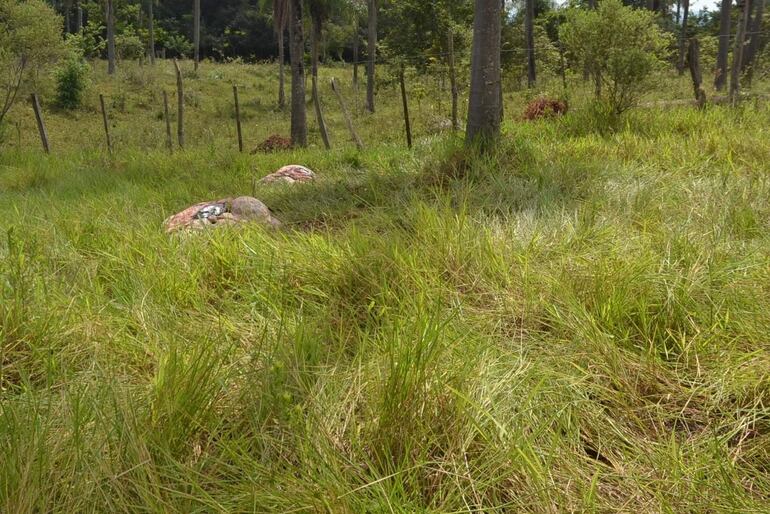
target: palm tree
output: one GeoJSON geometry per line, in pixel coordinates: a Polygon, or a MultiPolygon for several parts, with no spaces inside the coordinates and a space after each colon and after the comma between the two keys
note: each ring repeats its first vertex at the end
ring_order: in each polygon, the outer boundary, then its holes
{"type": "Polygon", "coordinates": [[[275,33],[277,38],[279,54],[279,93],[278,104],[281,109],[285,108],[286,101],[285,94],[285,78],[284,74],[285,60],[284,35],[289,22],[291,5],[289,0],[273,0],[273,21],[275,33]]]}
{"type": "Polygon", "coordinates": [[[468,144],[480,140],[491,140],[499,137],[501,120],[501,61],[500,57],[501,47],[501,0],[475,0],[475,9],[469,108],[466,136],[468,144]]]}

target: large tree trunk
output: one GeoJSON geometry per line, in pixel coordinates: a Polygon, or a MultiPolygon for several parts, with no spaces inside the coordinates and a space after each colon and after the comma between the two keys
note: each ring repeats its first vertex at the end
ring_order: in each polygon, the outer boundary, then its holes
{"type": "Polygon", "coordinates": [[[731,16],[732,0],[722,0],[720,12],[720,23],[719,42],[717,60],[717,65],[715,81],[715,88],[719,91],[723,90],[726,83],[730,36],[731,34],[731,16]]]}
{"type": "Polygon", "coordinates": [[[500,132],[501,116],[501,61],[500,57],[501,47],[501,0],[475,0],[475,10],[471,73],[471,84],[466,139],[469,144],[477,140],[488,140],[497,138],[500,132]]]}
{"type": "Polygon", "coordinates": [[[201,11],[201,7],[200,0],[194,0],[193,12],[194,24],[194,68],[197,72],[199,66],[200,56],[200,33],[201,11]]]}
{"type": "Polygon", "coordinates": [[[536,66],[535,59],[534,36],[535,0],[526,0],[525,19],[525,42],[527,50],[528,80],[528,87],[534,87],[536,80],[536,66]]]}
{"type": "Polygon", "coordinates": [[[748,0],[743,0],[743,7],[740,19],[733,52],[733,59],[729,92],[730,101],[734,104],[737,102],[740,91],[741,67],[743,60],[746,33],[747,31],[750,5],[748,0]]]}
{"type": "Polygon", "coordinates": [[[303,147],[307,146],[307,129],[306,96],[304,65],[304,40],[302,7],[303,9],[303,0],[291,0],[290,33],[292,80],[291,117],[291,131],[292,143],[296,146],[303,147]]]}
{"type": "Polygon", "coordinates": [[[367,97],[367,108],[371,113],[375,113],[375,100],[374,96],[375,90],[375,66],[377,38],[377,0],[368,0],[368,58],[367,97]]]}
{"type": "Polygon", "coordinates": [[[149,0],[148,13],[148,22],[149,40],[149,44],[150,64],[155,65],[155,47],[154,24],[154,4],[155,0],[149,0]]]}
{"type": "Polygon", "coordinates": [[[681,76],[684,73],[685,65],[686,48],[687,40],[687,35],[689,12],[689,0],[683,0],[683,13],[682,24],[680,32],[679,50],[678,71],[681,76]]]}
{"type": "Polygon", "coordinates": [[[116,59],[115,36],[115,24],[114,5],[113,0],[107,0],[106,3],[107,44],[108,70],[108,75],[113,75],[116,70],[116,59]]]}
{"type": "Polygon", "coordinates": [[[742,63],[743,69],[748,71],[748,77],[751,77],[753,69],[753,64],[757,54],[762,46],[762,35],[763,19],[765,4],[765,0],[752,0],[752,8],[753,14],[749,28],[749,43],[745,50],[742,63]]]}

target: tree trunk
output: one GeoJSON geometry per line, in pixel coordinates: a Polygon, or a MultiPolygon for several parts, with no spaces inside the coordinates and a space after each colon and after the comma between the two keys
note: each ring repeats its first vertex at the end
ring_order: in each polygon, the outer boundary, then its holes
{"type": "Polygon", "coordinates": [[[81,7],[79,2],[78,1],[76,10],[77,14],[76,25],[76,32],[79,33],[83,30],[83,8],[81,7]]]}
{"type": "Polygon", "coordinates": [[[357,17],[354,22],[353,40],[352,44],[353,54],[353,85],[357,90],[358,82],[358,71],[359,49],[359,23],[357,17]]]}
{"type": "Polygon", "coordinates": [[[765,0],[753,0],[753,4],[752,9],[754,12],[749,29],[749,42],[743,57],[743,69],[747,70],[749,79],[751,77],[753,69],[753,64],[757,54],[762,45],[762,35],[763,19],[765,4],[765,0]]]}
{"type": "Polygon", "coordinates": [[[681,9],[682,5],[681,4],[681,0],[677,0],[676,15],[676,25],[679,26],[681,22],[681,9]]]}
{"type": "Polygon", "coordinates": [[[148,13],[148,20],[149,42],[150,64],[153,65],[155,64],[155,46],[154,23],[154,4],[155,0],[149,0],[148,13]]]}
{"type": "Polygon", "coordinates": [[[682,24],[680,32],[679,52],[678,71],[680,76],[684,73],[686,52],[687,35],[689,12],[689,0],[683,0],[683,13],[682,24]]]}
{"type": "Polygon", "coordinates": [[[747,30],[750,5],[749,0],[743,0],[743,7],[740,19],[733,52],[733,60],[731,72],[730,88],[729,95],[731,103],[736,104],[740,90],[741,66],[742,65],[745,42],[745,38],[747,30]]]}
{"type": "Polygon", "coordinates": [[[525,42],[527,50],[528,78],[528,87],[534,87],[536,80],[535,47],[534,49],[534,32],[535,0],[526,0],[525,21],[525,42]]]}
{"type": "Polygon", "coordinates": [[[107,10],[106,14],[107,34],[107,46],[108,68],[108,74],[113,75],[116,70],[116,60],[115,37],[115,26],[114,5],[113,0],[107,0],[106,4],[107,10]]]}
{"type": "Polygon", "coordinates": [[[726,83],[729,47],[731,31],[731,16],[732,0],[722,0],[720,12],[720,23],[719,42],[717,60],[717,65],[715,81],[715,88],[719,91],[723,90],[726,83]]]}
{"type": "Polygon", "coordinates": [[[501,4],[500,0],[475,0],[475,9],[471,72],[471,82],[466,141],[472,143],[478,140],[494,140],[500,135],[501,113],[501,4]]]}
{"type": "Polygon", "coordinates": [[[284,109],[286,105],[285,84],[285,52],[284,31],[280,30],[278,37],[279,82],[279,93],[278,104],[280,109],[284,109]]]}
{"type": "Polygon", "coordinates": [[[304,48],[303,17],[302,13],[303,5],[303,0],[291,0],[290,32],[291,50],[292,83],[291,114],[291,134],[293,146],[307,147],[307,125],[306,102],[306,91],[304,65],[304,48]]]}
{"type": "Polygon", "coordinates": [[[318,89],[318,73],[319,51],[319,41],[322,28],[322,21],[318,18],[311,19],[311,70],[312,82],[311,84],[312,94],[317,120],[324,145],[327,150],[331,149],[329,138],[321,106],[318,89]]]}
{"type": "Polygon", "coordinates": [[[375,90],[375,66],[377,38],[377,0],[368,0],[368,46],[367,50],[368,54],[367,83],[367,108],[371,114],[375,112],[375,100],[374,96],[375,90]]]}
{"type": "Polygon", "coordinates": [[[705,107],[706,101],[706,96],[705,92],[702,88],[702,76],[700,64],[700,51],[698,39],[692,38],[690,41],[688,51],[688,62],[691,74],[696,102],[699,108],[705,107]]]}
{"type": "Polygon", "coordinates": [[[194,24],[194,68],[196,72],[199,66],[200,56],[200,33],[201,11],[201,7],[200,0],[194,0],[193,12],[194,24]]]}

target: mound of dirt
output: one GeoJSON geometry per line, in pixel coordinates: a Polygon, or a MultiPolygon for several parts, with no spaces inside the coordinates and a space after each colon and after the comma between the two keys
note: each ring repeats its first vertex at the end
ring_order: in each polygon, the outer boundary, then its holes
{"type": "Polygon", "coordinates": [[[561,100],[556,100],[544,97],[533,100],[526,107],[523,117],[526,120],[534,120],[563,115],[568,111],[568,106],[566,102],[561,100]]]}
{"type": "Polygon", "coordinates": [[[230,226],[247,223],[260,223],[272,227],[277,227],[281,225],[280,221],[274,217],[267,206],[255,198],[243,196],[233,199],[229,198],[216,201],[198,203],[168,218],[164,223],[167,234],[183,231],[195,231],[218,227],[230,226]]]}
{"type": "Polygon", "coordinates": [[[292,143],[291,139],[275,134],[268,137],[265,141],[260,144],[251,152],[252,154],[263,153],[270,153],[292,149],[292,143]]]}
{"type": "Polygon", "coordinates": [[[316,176],[314,172],[308,168],[300,165],[289,165],[281,168],[277,171],[267,176],[260,180],[260,183],[265,184],[283,183],[290,184],[314,181],[316,176]]]}

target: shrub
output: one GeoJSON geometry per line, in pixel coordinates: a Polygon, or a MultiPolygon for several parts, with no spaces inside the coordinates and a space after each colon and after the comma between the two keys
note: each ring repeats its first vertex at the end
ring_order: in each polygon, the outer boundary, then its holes
{"type": "Polygon", "coordinates": [[[56,102],[59,107],[70,110],[79,108],[82,103],[83,96],[89,82],[90,68],[88,64],[79,52],[73,51],[69,58],[56,70],[56,102]]]}
{"type": "Polygon", "coordinates": [[[49,6],[40,0],[29,0],[25,2],[14,0],[0,0],[0,124],[15,102],[40,85],[40,79],[44,76],[43,72],[50,66],[56,63],[65,50],[61,35],[62,20],[49,6]]]}
{"type": "Polygon", "coordinates": [[[574,64],[590,72],[596,83],[596,98],[607,103],[616,114],[620,114],[636,105],[642,95],[654,87],[651,79],[655,72],[665,66],[670,40],[656,24],[655,13],[624,6],[620,0],[603,0],[595,10],[573,9],[568,13],[568,23],[561,27],[560,35],[574,64]]]}

